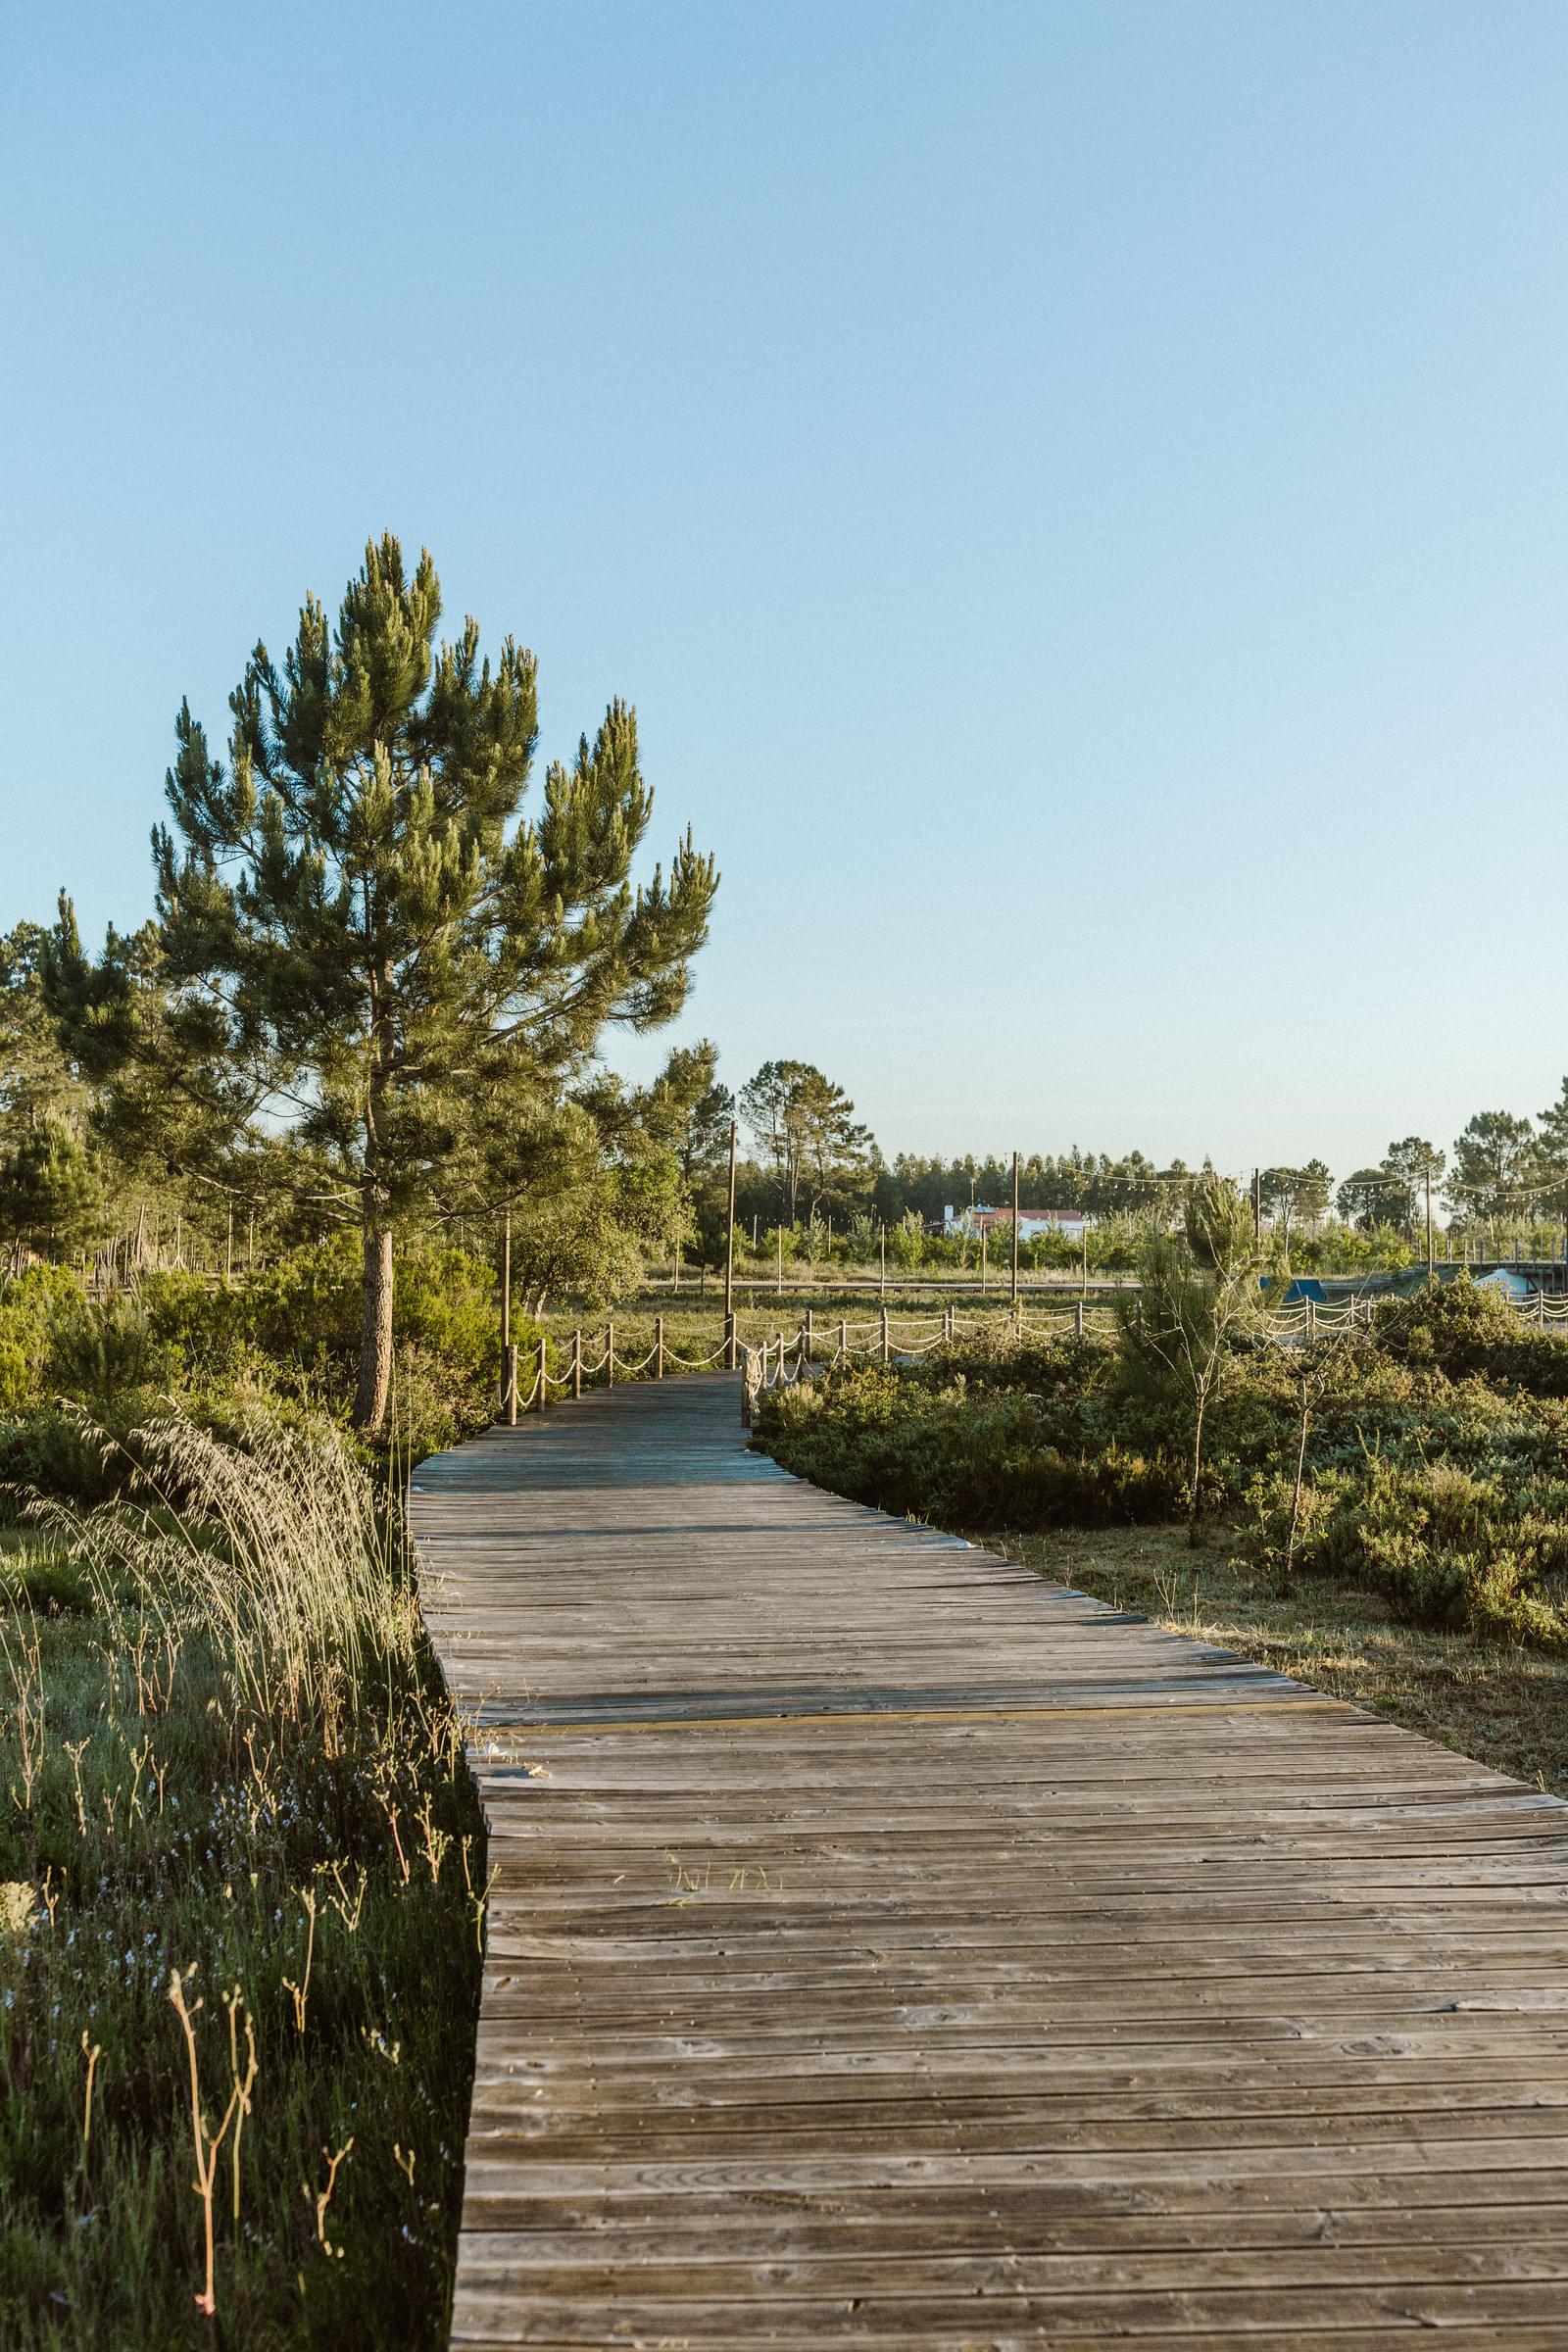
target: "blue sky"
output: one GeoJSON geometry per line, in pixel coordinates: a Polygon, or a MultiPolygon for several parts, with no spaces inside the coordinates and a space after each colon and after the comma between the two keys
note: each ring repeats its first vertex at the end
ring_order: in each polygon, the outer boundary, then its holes
{"type": "Polygon", "coordinates": [[[815,1059],[848,1087],[887,1149],[1142,1149],[1239,1167],[1322,1152],[1342,1172],[1412,1129],[1447,1142],[1474,1108],[1540,1109],[1568,1070],[1564,974],[1568,416],[1568,11],[1521,4],[917,5],[185,8],[147,6],[12,14],[0,99],[0,923],[46,915],[65,882],[91,931],[148,909],[147,846],[182,693],[216,731],[251,643],[284,641],[307,587],[334,602],[372,530],[431,547],[449,606],[540,654],[545,755],[567,751],[615,692],[637,703],[662,847],[690,819],[725,875],[685,1035],[712,1034],[734,1085],[773,1054],[815,1059]]]}

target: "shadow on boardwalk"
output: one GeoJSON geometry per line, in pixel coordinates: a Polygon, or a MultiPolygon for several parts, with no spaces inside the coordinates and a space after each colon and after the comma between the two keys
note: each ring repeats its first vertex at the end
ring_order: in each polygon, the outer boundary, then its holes
{"type": "Polygon", "coordinates": [[[459,2346],[1105,2345],[1370,2348],[1439,2326],[1451,2347],[1568,2347],[1568,1814],[1558,1802],[1211,1646],[1163,1632],[962,1544],[818,1492],[744,1449],[735,1381],[715,1377],[604,1392],[424,1463],[412,1497],[432,1634],[455,1695],[475,1715],[470,1753],[491,1827],[493,1889],[453,2340],[459,2346]]]}

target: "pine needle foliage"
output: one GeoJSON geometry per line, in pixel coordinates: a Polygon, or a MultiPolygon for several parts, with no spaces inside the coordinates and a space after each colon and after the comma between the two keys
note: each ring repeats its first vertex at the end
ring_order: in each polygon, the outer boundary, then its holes
{"type": "Polygon", "coordinates": [[[90,987],[63,920],[56,953],[56,997],[93,1013],[101,1035],[121,1038],[126,1071],[212,1072],[202,1097],[260,1122],[286,1115],[301,1146],[301,1178],[365,1235],[365,1294],[356,1421],[374,1430],[385,1416],[390,1366],[394,1234],[422,1215],[474,1213],[514,1196],[539,1130],[585,1072],[607,1024],[656,1028],[681,1008],[692,956],[704,942],[717,874],[686,835],[665,871],[634,886],[630,874],[652,818],[653,795],[640,767],[635,711],[617,699],[572,761],[550,764],[537,816],[521,816],[537,742],[537,662],[510,636],[492,662],[470,618],[452,642],[437,642],[442,594],[427,552],[410,571],[391,534],[371,543],[333,621],[312,596],[280,663],[259,643],[233,695],[227,760],[214,758],[204,727],[182,704],[166,790],[171,821],[155,829],[160,1018],[135,1025],[131,985],[90,987]]]}

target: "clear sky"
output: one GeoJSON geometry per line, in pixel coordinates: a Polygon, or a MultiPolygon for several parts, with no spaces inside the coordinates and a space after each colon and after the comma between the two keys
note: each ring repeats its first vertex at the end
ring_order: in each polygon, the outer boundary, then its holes
{"type": "Polygon", "coordinates": [[[662,847],[690,819],[725,877],[685,1035],[712,1034],[732,1085],[772,1054],[814,1059],[847,1086],[887,1150],[1134,1148],[1239,1167],[1322,1153],[1341,1173],[1412,1129],[1446,1143],[1477,1107],[1539,1111],[1567,1069],[1568,734],[1568,9],[1502,0],[830,5],[164,6],[9,11],[0,90],[0,924],[46,915],[65,882],[91,931],[148,910],[148,848],[181,694],[222,734],[225,696],[258,635],[279,647],[308,587],[334,603],[372,531],[431,547],[453,618],[524,638],[541,656],[544,755],[567,751],[614,692],[637,704],[662,847]]]}

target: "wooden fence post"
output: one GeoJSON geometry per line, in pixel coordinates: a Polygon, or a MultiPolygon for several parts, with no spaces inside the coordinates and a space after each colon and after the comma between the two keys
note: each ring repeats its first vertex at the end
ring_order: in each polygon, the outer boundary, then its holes
{"type": "Polygon", "coordinates": [[[812,1307],[808,1304],[805,1307],[803,1326],[802,1343],[805,1359],[809,1363],[814,1351],[814,1336],[813,1313],[812,1307]]]}
{"type": "Polygon", "coordinates": [[[1309,1295],[1305,1301],[1306,1313],[1306,1336],[1309,1344],[1315,1342],[1317,1336],[1316,1317],[1316,1302],[1309,1295]]]}
{"type": "Polygon", "coordinates": [[[838,1324],[838,1346],[836,1361],[848,1361],[847,1331],[847,1321],[841,1317],[838,1324]]]}
{"type": "Polygon", "coordinates": [[[572,1367],[571,1374],[573,1398],[580,1399],[582,1392],[582,1329],[578,1327],[573,1331],[572,1351],[572,1367]]]}
{"type": "Polygon", "coordinates": [[[1074,1321],[1075,1337],[1081,1341],[1085,1335],[1085,1305],[1081,1298],[1075,1302],[1074,1311],[1074,1321]]]}
{"type": "Polygon", "coordinates": [[[612,1318],[607,1321],[606,1332],[606,1352],[607,1386],[612,1388],[614,1380],[614,1324],[612,1318]]]}
{"type": "Polygon", "coordinates": [[[542,1414],[545,1410],[548,1399],[548,1338],[542,1332],[539,1343],[538,1389],[538,1409],[542,1414]]]}
{"type": "Polygon", "coordinates": [[[724,1357],[726,1369],[732,1372],[737,1369],[737,1320],[733,1311],[726,1311],[724,1322],[724,1357]]]}
{"type": "Polygon", "coordinates": [[[502,1394],[506,1420],[509,1426],[514,1426],[517,1419],[517,1348],[510,1344],[502,1349],[502,1394]]]}
{"type": "Polygon", "coordinates": [[[882,1363],[886,1365],[890,1363],[889,1314],[885,1305],[881,1310],[880,1325],[880,1350],[882,1363]]]}
{"type": "Polygon", "coordinates": [[[662,1380],[664,1376],[664,1319],[662,1314],[656,1317],[655,1336],[655,1376],[657,1380],[662,1380]]]}

